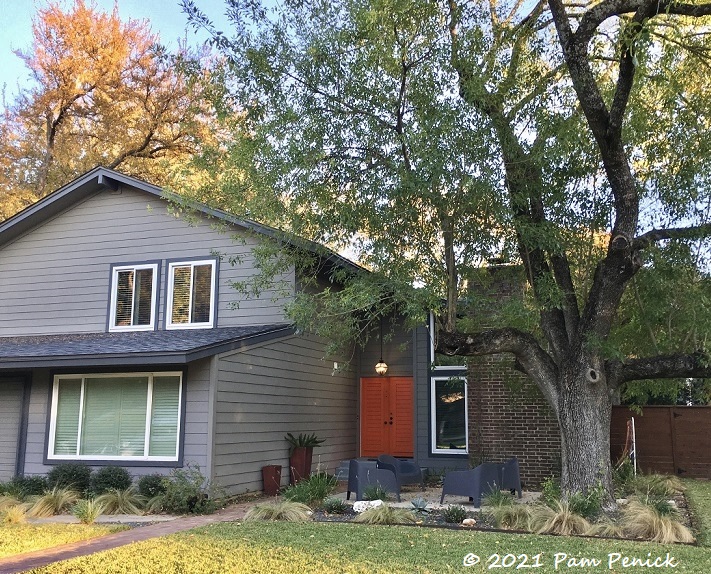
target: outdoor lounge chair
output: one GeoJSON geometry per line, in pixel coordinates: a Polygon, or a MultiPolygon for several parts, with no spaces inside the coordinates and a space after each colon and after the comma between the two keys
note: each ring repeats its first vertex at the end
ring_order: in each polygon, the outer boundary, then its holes
{"type": "Polygon", "coordinates": [[[481,507],[481,497],[494,491],[500,488],[501,474],[501,464],[493,463],[483,463],[473,469],[447,472],[444,479],[440,505],[444,502],[445,495],[456,495],[469,497],[476,507],[481,507]]]}
{"type": "Polygon", "coordinates": [[[517,492],[518,498],[522,498],[522,490],[520,476],[519,466],[517,458],[513,457],[501,465],[501,473],[500,488],[503,490],[510,490],[512,493],[517,492]]]}
{"type": "Polygon", "coordinates": [[[363,500],[364,491],[367,486],[374,485],[379,485],[385,490],[396,495],[398,503],[400,500],[400,489],[395,474],[390,470],[382,468],[378,468],[371,463],[364,462],[352,459],[349,464],[349,473],[347,495],[347,500],[350,500],[351,491],[355,493],[355,501],[363,500]]]}
{"type": "Polygon", "coordinates": [[[399,488],[407,484],[419,484],[422,489],[424,486],[423,475],[420,467],[416,461],[401,460],[389,455],[380,455],[377,459],[377,468],[390,470],[395,474],[399,488]]]}

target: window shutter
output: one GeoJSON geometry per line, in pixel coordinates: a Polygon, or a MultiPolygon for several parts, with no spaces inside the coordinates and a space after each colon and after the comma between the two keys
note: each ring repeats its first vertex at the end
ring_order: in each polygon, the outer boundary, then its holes
{"type": "Polygon", "coordinates": [[[206,323],[210,321],[210,315],[212,288],[212,265],[196,265],[194,269],[192,300],[192,310],[191,323],[206,323]]]}
{"type": "Polygon", "coordinates": [[[190,265],[182,267],[177,267],[173,268],[173,277],[172,306],[171,323],[188,323],[190,318],[190,299],[191,269],[190,265]]]}
{"type": "Polygon", "coordinates": [[[117,273],[116,286],[115,326],[128,326],[132,324],[133,301],[134,271],[120,271],[117,273]]]}
{"type": "Polygon", "coordinates": [[[110,378],[86,378],[85,383],[85,400],[81,454],[86,455],[111,456],[143,456],[145,448],[145,432],[147,389],[147,377],[114,377],[110,378]]]}
{"type": "Polygon", "coordinates": [[[62,379],[59,384],[56,419],[54,450],[54,455],[76,455],[78,435],[81,394],[81,379],[62,379]]]}
{"type": "Polygon", "coordinates": [[[150,436],[149,456],[160,456],[173,457],[177,456],[177,445],[179,410],[180,377],[176,376],[162,377],[156,376],[153,381],[153,389],[150,436]]]}

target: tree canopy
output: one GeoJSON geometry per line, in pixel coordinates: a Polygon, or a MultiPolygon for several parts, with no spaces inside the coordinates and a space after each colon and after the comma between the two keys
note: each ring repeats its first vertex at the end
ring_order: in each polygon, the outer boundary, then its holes
{"type": "Polygon", "coordinates": [[[228,32],[217,31],[191,0],[182,2],[195,25],[206,27],[231,66],[230,91],[243,105],[251,140],[231,157],[247,179],[222,182],[220,200],[257,218],[336,247],[348,246],[377,276],[321,298],[308,314],[322,327],[328,323],[315,309],[341,317],[347,307],[380,315],[383,293],[400,301],[405,313],[440,308],[437,347],[442,354],[473,355],[508,352],[541,390],[559,421],[563,446],[563,487],[566,492],[589,489],[600,481],[610,488],[609,423],[612,400],[632,380],[707,376],[710,369],[704,345],[709,326],[707,236],[711,230],[707,119],[711,101],[703,88],[708,66],[708,20],[711,4],[626,0],[567,5],[560,0],[532,3],[487,0],[428,2],[405,0],[288,1],[273,9],[251,1],[227,1],[234,27],[228,32]],[[511,324],[477,330],[459,319],[471,274],[493,256],[522,266],[528,285],[527,314],[511,324]]]}
{"type": "Polygon", "coordinates": [[[145,21],[121,21],[116,6],[111,13],[101,12],[94,4],[76,0],[66,11],[55,1],[39,9],[32,22],[33,44],[26,52],[16,52],[25,62],[35,82],[6,107],[0,133],[0,184],[3,190],[0,219],[7,217],[87,170],[99,165],[118,169],[160,185],[170,184],[202,145],[215,139],[208,120],[214,116],[204,97],[210,72],[207,60],[184,49],[172,54],[167,51],[145,21]]]}

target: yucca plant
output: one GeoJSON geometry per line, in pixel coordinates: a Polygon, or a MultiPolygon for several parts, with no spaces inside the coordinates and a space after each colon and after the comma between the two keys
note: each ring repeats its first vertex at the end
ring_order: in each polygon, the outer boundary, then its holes
{"type": "Polygon", "coordinates": [[[413,512],[403,508],[398,508],[392,507],[386,504],[384,504],[371,508],[358,515],[353,522],[375,525],[387,525],[409,523],[416,522],[417,519],[413,512]]]}
{"type": "Polygon", "coordinates": [[[27,506],[22,504],[18,504],[13,506],[9,506],[3,509],[1,513],[3,524],[16,524],[25,523],[27,516],[27,506]]]}
{"type": "Polygon", "coordinates": [[[694,541],[693,533],[676,519],[676,512],[665,514],[661,514],[655,506],[649,505],[638,499],[632,499],[622,510],[621,525],[626,533],[633,538],[641,538],[664,544],[673,543],[690,543],[694,541]]]}
{"type": "Polygon", "coordinates": [[[492,516],[497,527],[501,528],[517,530],[529,530],[529,523],[531,515],[531,506],[522,504],[504,504],[487,508],[487,512],[492,516]]]}
{"type": "Polygon", "coordinates": [[[483,497],[482,502],[483,506],[495,507],[507,505],[511,505],[515,503],[513,496],[508,492],[500,490],[494,490],[483,497]]]}
{"type": "Polygon", "coordinates": [[[103,514],[104,508],[101,503],[94,499],[81,499],[76,503],[72,509],[72,514],[84,524],[93,524],[98,517],[103,514]]]}
{"type": "Polygon", "coordinates": [[[563,535],[565,536],[583,534],[590,530],[591,525],[586,519],[572,511],[568,503],[561,501],[555,501],[552,506],[541,504],[537,504],[532,507],[529,525],[532,531],[540,534],[542,533],[563,535]]]}
{"type": "Polygon", "coordinates": [[[349,505],[343,500],[339,498],[335,497],[329,497],[324,500],[322,507],[325,512],[331,514],[344,514],[348,509],[349,505]]]}
{"type": "Polygon", "coordinates": [[[282,501],[266,502],[261,504],[257,504],[248,510],[245,516],[245,521],[275,521],[298,522],[305,522],[311,520],[311,509],[305,504],[288,500],[282,501]]]}
{"type": "Polygon", "coordinates": [[[55,486],[52,490],[47,492],[36,500],[28,510],[28,516],[33,517],[48,517],[56,515],[69,510],[80,498],[80,494],[73,489],[55,486]]]}
{"type": "Polygon", "coordinates": [[[142,514],[146,501],[145,497],[138,493],[137,486],[133,485],[124,490],[118,490],[112,489],[96,498],[96,503],[102,506],[106,514],[142,514]]]}
{"type": "Polygon", "coordinates": [[[369,501],[380,500],[385,501],[390,498],[388,492],[379,484],[371,484],[366,486],[363,490],[363,499],[369,501]]]}

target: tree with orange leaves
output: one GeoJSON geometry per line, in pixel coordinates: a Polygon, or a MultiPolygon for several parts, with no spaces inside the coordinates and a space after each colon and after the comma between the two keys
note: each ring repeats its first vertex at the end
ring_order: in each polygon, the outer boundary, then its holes
{"type": "Polygon", "coordinates": [[[24,91],[6,111],[0,131],[0,184],[5,192],[0,201],[0,221],[97,164],[116,169],[160,185],[167,185],[211,136],[206,124],[212,115],[203,98],[207,74],[205,65],[196,65],[200,59],[185,52],[169,53],[160,44],[146,21],[120,20],[116,7],[110,14],[83,0],[76,0],[66,12],[54,2],[39,10],[33,21],[33,44],[28,52],[15,52],[24,60],[34,79],[34,87],[24,91]]]}

